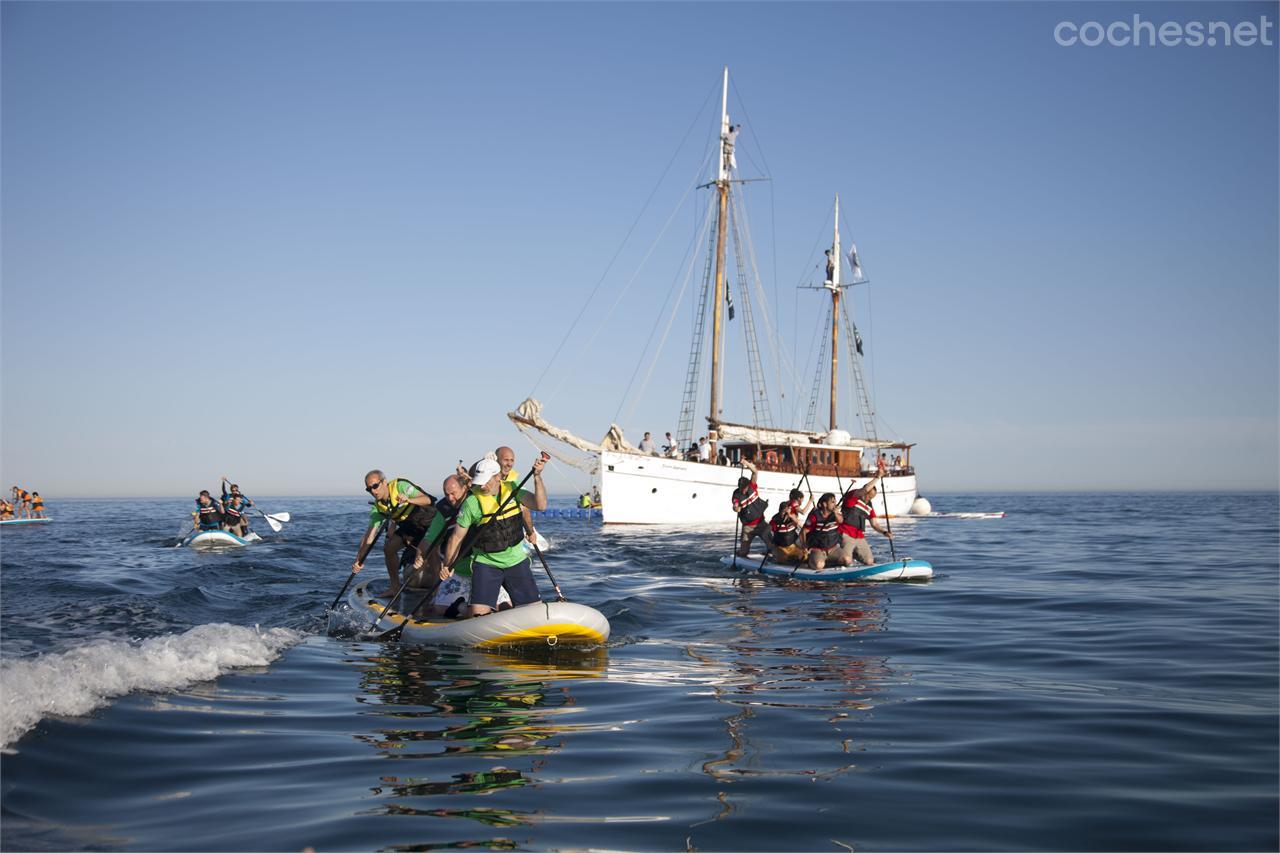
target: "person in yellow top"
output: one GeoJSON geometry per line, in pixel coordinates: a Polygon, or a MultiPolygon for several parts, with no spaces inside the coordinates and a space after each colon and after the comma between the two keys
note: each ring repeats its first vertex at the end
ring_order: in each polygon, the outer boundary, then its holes
{"type": "Polygon", "coordinates": [[[30,517],[35,518],[44,518],[44,502],[38,492],[33,491],[31,494],[31,512],[30,517]]]}
{"type": "MultiPolygon", "coordinates": [[[[515,470],[515,463],[516,459],[514,450],[504,445],[496,449],[495,458],[499,465],[503,488],[498,497],[499,502],[504,500],[519,483],[521,478],[515,470]]],[[[520,508],[525,538],[532,544],[536,544],[537,532],[534,526],[529,508],[521,503],[520,508]]]]}
{"type": "Polygon", "coordinates": [[[388,530],[384,545],[384,556],[390,584],[385,595],[390,599],[398,595],[400,587],[400,551],[408,546],[417,547],[436,516],[435,498],[404,478],[387,478],[381,470],[368,471],[364,479],[365,489],[374,499],[369,518],[369,524],[352,567],[353,574],[359,572],[383,522],[387,522],[388,530]]]}
{"type": "Polygon", "coordinates": [[[13,504],[1,498],[0,499],[0,520],[10,520],[13,516],[13,504]]]}

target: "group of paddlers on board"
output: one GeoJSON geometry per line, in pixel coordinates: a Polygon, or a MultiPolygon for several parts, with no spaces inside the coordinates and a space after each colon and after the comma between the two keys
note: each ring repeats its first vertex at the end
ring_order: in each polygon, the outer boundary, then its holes
{"type": "Polygon", "coordinates": [[[221,478],[222,486],[221,500],[213,498],[208,490],[202,490],[195,500],[196,508],[192,513],[195,531],[211,531],[222,530],[243,538],[249,534],[249,524],[248,509],[254,506],[253,500],[241,493],[239,484],[230,484],[225,476],[221,478]]]}
{"type": "MultiPolygon", "coordinates": [[[[747,557],[753,540],[759,536],[774,562],[785,564],[806,564],[813,569],[849,566],[854,564],[873,565],[875,560],[865,534],[868,526],[892,540],[892,532],[878,524],[872,502],[878,492],[874,480],[860,487],[851,487],[841,496],[825,492],[814,506],[811,494],[807,501],[801,488],[793,489],[774,515],[766,521],[767,503],[758,493],[756,468],[750,461],[741,464],[751,471],[751,477],[741,477],[731,499],[741,527],[737,550],[738,557],[747,557]],[[801,516],[806,510],[809,514],[801,522],[801,516]]],[[[807,482],[807,473],[800,483],[807,482]]]]}
{"type": "Polygon", "coordinates": [[[11,488],[9,499],[0,498],[0,520],[9,520],[22,518],[31,519],[44,518],[44,502],[39,493],[34,491],[28,491],[16,485],[11,488]]]}
{"type": "Polygon", "coordinates": [[[394,604],[406,589],[422,596],[419,604],[412,608],[411,615],[462,618],[541,601],[525,542],[541,556],[530,510],[545,511],[548,498],[541,474],[550,456],[542,454],[523,478],[515,471],[515,451],[504,446],[474,463],[469,469],[460,466],[442,482],[443,497],[438,499],[405,477],[388,478],[380,469],[367,472],[363,487],[373,498],[368,525],[351,568],[353,576],[360,571],[381,534],[386,533],[383,551],[389,584],[381,596],[394,604]],[[533,491],[523,488],[532,479],[533,491]]]}

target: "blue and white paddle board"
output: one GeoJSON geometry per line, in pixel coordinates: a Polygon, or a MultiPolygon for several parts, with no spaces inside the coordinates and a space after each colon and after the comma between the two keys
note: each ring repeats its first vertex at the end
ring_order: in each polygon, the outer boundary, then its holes
{"type": "MultiPolygon", "coordinates": [[[[907,558],[868,566],[863,565],[828,567],[821,570],[815,570],[806,565],[779,565],[768,559],[761,568],[762,554],[756,554],[746,558],[737,557],[737,569],[756,571],[766,575],[800,580],[828,582],[912,580],[930,579],[934,573],[931,564],[925,561],[907,558]]],[[[721,557],[721,564],[728,566],[734,565],[734,556],[721,557]]]]}
{"type": "Polygon", "coordinates": [[[48,523],[53,520],[50,518],[23,518],[21,519],[11,519],[0,521],[0,525],[12,525],[35,524],[48,523]]]}

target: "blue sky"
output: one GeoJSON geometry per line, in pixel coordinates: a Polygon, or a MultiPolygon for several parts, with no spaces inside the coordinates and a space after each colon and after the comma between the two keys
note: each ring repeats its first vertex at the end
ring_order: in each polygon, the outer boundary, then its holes
{"type": "MultiPolygon", "coordinates": [[[[882,433],[914,442],[922,490],[1277,488],[1280,472],[1277,47],[1059,47],[1052,34],[1058,21],[1277,21],[1277,4],[885,4],[3,3],[3,55],[0,478],[53,496],[189,495],[227,473],[255,494],[354,494],[372,466],[432,485],[458,460],[510,442],[526,464],[533,451],[503,417],[536,387],[549,419],[595,440],[620,413],[629,438],[676,428],[689,345],[693,282],[642,398],[622,396],[681,271],[707,190],[689,192],[714,132],[721,67],[731,67],[730,118],[742,122],[740,175],[770,179],[744,185],[758,265],[784,349],[803,365],[819,318],[822,297],[806,289],[829,234],[834,193],[873,284],[853,291],[882,433]],[[557,360],[551,357],[597,282],[601,286],[557,360]]],[[[749,420],[745,371],[728,370],[727,416],[749,420]]],[[[789,412],[813,381],[808,368],[782,375],[789,412]]],[[[730,326],[728,363],[741,366],[741,321],[730,326]]],[[[568,491],[584,484],[557,472],[551,485],[568,491]]]]}

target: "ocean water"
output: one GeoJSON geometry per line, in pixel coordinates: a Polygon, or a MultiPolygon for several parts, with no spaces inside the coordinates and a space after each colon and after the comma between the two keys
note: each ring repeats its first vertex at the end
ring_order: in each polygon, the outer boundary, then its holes
{"type": "Polygon", "coordinates": [[[936,511],[1007,511],[1000,520],[921,519],[895,522],[896,551],[933,562],[932,582],[819,586],[737,574],[718,565],[732,532],[602,528],[598,521],[547,518],[539,527],[555,546],[547,556],[568,598],[600,608],[614,628],[608,647],[587,653],[553,650],[518,655],[424,648],[327,635],[326,608],[346,579],[367,509],[360,497],[262,500],[264,508],[294,513],[285,530],[241,551],[209,554],[171,547],[187,505],[182,501],[53,501],[51,526],[0,530],[0,846],[5,850],[432,850],[437,848],[675,850],[1276,850],[1279,844],[1280,504],[1275,494],[930,494],[936,511]]]}

